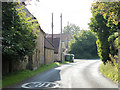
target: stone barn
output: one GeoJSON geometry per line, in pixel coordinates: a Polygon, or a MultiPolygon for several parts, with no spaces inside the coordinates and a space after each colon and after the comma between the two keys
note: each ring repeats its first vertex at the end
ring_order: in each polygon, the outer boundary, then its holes
{"type": "Polygon", "coordinates": [[[47,39],[45,37],[45,48],[44,46],[45,50],[45,55],[44,53],[45,57],[45,64],[49,64],[53,63],[55,58],[54,57],[54,47],[52,43],[47,39]]]}

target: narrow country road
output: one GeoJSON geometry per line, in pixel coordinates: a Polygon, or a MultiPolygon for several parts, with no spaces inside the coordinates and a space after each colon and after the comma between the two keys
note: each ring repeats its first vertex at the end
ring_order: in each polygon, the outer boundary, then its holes
{"type": "Polygon", "coordinates": [[[118,85],[111,80],[103,76],[99,71],[99,66],[102,62],[98,59],[94,60],[88,60],[76,59],[74,63],[66,64],[59,66],[60,67],[53,68],[49,70],[35,76],[25,80],[19,83],[8,87],[9,88],[42,88],[42,87],[46,88],[51,87],[52,89],[53,85],[55,89],[55,85],[57,88],[118,88],[118,85]]]}

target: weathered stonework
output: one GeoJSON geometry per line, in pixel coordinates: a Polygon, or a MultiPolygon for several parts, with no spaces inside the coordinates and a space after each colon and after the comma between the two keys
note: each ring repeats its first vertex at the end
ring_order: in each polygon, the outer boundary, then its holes
{"type": "Polygon", "coordinates": [[[30,55],[28,60],[29,62],[28,61],[29,65],[29,69],[34,70],[41,66],[41,65],[45,64],[44,57],[44,36],[45,34],[41,28],[40,31],[38,34],[39,35],[37,39],[36,40],[37,43],[36,48],[34,51],[33,55],[31,57],[30,55]]]}
{"type": "Polygon", "coordinates": [[[45,49],[45,63],[48,64],[54,63],[54,50],[46,48],[45,49]]]}

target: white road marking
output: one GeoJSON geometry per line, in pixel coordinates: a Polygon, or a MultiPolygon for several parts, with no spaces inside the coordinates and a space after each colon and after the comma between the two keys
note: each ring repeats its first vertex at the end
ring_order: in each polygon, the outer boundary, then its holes
{"type": "Polygon", "coordinates": [[[59,84],[51,82],[29,82],[31,83],[26,83],[21,86],[23,88],[41,88],[39,87],[48,88],[46,87],[51,88],[58,88],[59,86],[59,84]],[[53,87],[50,87],[51,84],[53,84],[53,87]]]}

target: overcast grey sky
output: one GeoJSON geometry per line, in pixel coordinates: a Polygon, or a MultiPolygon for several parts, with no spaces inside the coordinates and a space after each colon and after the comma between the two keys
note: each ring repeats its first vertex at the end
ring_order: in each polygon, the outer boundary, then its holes
{"type": "Polygon", "coordinates": [[[79,29],[88,29],[88,23],[90,22],[90,18],[92,15],[90,9],[91,5],[93,1],[94,0],[40,0],[40,2],[35,2],[35,0],[32,0],[30,3],[32,4],[27,6],[27,7],[30,11],[38,20],[42,29],[47,33],[51,33],[51,26],[52,18],[51,20],[52,15],[51,15],[53,12],[54,16],[54,33],[60,33],[60,16],[61,12],[63,16],[63,29],[65,25],[66,26],[68,22],[74,24],[75,24],[81,28],[79,29]]]}

